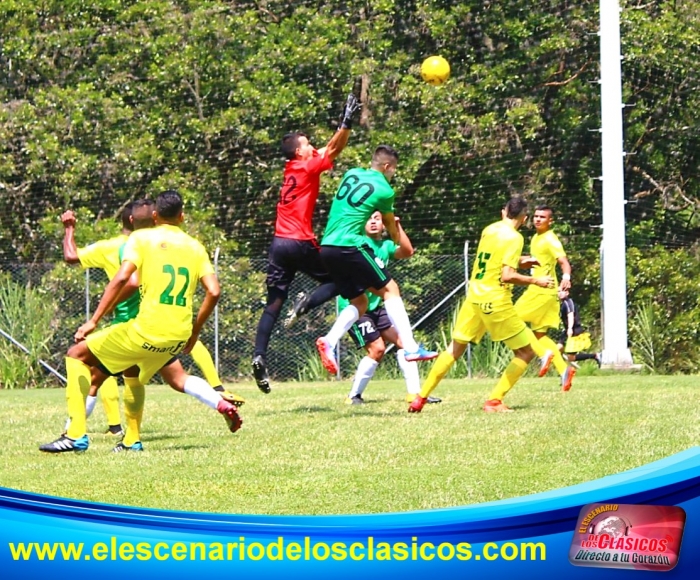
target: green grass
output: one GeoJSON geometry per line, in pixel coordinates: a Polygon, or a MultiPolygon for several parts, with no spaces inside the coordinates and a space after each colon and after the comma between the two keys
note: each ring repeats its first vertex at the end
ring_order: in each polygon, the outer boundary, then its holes
{"type": "Polygon", "coordinates": [[[236,385],[234,390],[248,399],[241,412],[246,423],[235,436],[227,432],[222,418],[193,399],[160,386],[149,386],[142,439],[146,450],[140,454],[111,454],[114,439],[100,433],[106,424],[100,403],[90,421],[91,447],[85,454],[42,455],[36,447],[58,436],[65,416],[64,390],[0,391],[0,419],[4,436],[0,456],[0,486],[98,502],[178,510],[262,514],[327,514],[388,512],[449,507],[515,497],[575,484],[633,468],[691,447],[700,441],[700,408],[697,403],[697,377],[601,375],[578,377],[570,393],[560,393],[556,377],[522,380],[506,399],[516,412],[504,415],[484,414],[480,409],[495,380],[445,380],[436,393],[444,398],[443,404],[427,406],[421,415],[407,414],[402,381],[376,381],[369,386],[364,407],[348,407],[342,401],[350,383],[274,383],[272,394],[265,396],[249,383],[236,385]]]}

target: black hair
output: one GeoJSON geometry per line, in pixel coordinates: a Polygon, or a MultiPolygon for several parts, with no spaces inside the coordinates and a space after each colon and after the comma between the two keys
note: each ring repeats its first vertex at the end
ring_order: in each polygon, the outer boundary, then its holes
{"type": "Polygon", "coordinates": [[[282,152],[284,156],[287,160],[293,160],[296,156],[296,151],[299,146],[299,138],[304,137],[309,138],[306,134],[299,132],[285,134],[282,140],[281,147],[282,152]]]}
{"type": "Polygon", "coordinates": [[[133,206],[133,202],[129,202],[124,205],[121,211],[121,221],[123,229],[126,229],[133,232],[133,227],[131,223],[130,218],[132,211],[133,206]]]}
{"type": "Polygon", "coordinates": [[[167,190],[159,194],[156,200],[156,212],[161,218],[170,219],[176,218],[181,214],[183,207],[183,202],[182,198],[178,192],[174,190],[167,190]]]}
{"type": "Polygon", "coordinates": [[[152,212],[155,207],[156,203],[154,200],[147,198],[142,198],[134,201],[132,209],[133,229],[136,230],[148,227],[152,227],[154,225],[152,216],[152,212]],[[136,210],[142,208],[142,207],[149,208],[150,211],[146,217],[138,219],[134,214],[136,210]]]}
{"type": "Polygon", "coordinates": [[[399,159],[399,155],[397,151],[392,147],[388,145],[381,145],[376,148],[372,158],[372,165],[382,165],[386,163],[392,163],[397,164],[399,159]]]}
{"type": "Polygon", "coordinates": [[[535,207],[535,211],[549,211],[553,216],[553,209],[552,207],[548,205],[543,203],[535,207]]]}
{"type": "Polygon", "coordinates": [[[507,218],[511,219],[515,219],[521,216],[527,209],[527,202],[524,198],[517,196],[510,198],[506,204],[504,208],[505,209],[507,218]]]}

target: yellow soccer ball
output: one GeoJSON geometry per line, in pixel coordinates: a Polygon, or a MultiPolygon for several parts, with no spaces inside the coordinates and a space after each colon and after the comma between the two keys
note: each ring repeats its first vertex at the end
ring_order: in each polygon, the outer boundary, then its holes
{"type": "Polygon", "coordinates": [[[424,60],[421,66],[421,75],[424,81],[432,85],[440,85],[448,79],[450,75],[450,66],[446,59],[440,56],[430,56],[424,60]]]}

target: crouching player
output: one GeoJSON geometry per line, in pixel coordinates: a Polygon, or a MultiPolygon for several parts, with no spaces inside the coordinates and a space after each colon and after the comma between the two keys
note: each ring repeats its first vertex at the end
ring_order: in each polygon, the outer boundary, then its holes
{"type": "Polygon", "coordinates": [[[203,325],[215,307],[220,293],[219,284],[204,246],[180,229],[179,225],[183,220],[182,199],[176,191],[167,191],[157,196],[154,217],[157,227],[138,230],[130,235],[123,249],[123,259],[119,270],[108,285],[98,306],[90,320],[81,326],[75,334],[76,344],[70,348],[66,357],[67,383],[66,394],[70,423],[67,432],[54,441],[40,446],[41,451],[55,453],[86,450],[88,445],[85,404],[91,382],[90,366],[96,367],[97,379],[102,381],[108,376],[123,372],[127,376],[139,376],[141,384],[145,384],[157,371],[175,389],[191,395],[224,415],[231,432],[237,431],[242,423],[235,406],[224,399],[203,380],[186,374],[175,357],[182,352],[189,352],[196,341],[203,325]],[[132,274],[138,271],[142,294],[139,312],[134,319],[93,333],[102,316],[113,308],[132,274]],[[204,286],[205,295],[194,322],[192,302],[198,281],[204,286]]]}

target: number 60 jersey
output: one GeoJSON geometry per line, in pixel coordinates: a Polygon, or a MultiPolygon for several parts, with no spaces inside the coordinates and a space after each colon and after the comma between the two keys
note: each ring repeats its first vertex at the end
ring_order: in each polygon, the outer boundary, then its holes
{"type": "Polygon", "coordinates": [[[374,211],[379,211],[383,214],[394,212],[395,193],[383,174],[375,169],[355,168],[345,173],[336,193],[330,208],[328,223],[321,244],[325,246],[360,247],[366,243],[365,232],[365,224],[374,211]]]}
{"type": "Polygon", "coordinates": [[[139,312],[133,323],[134,329],[152,344],[190,339],[193,320],[193,296],[199,281],[203,277],[214,272],[208,255],[203,245],[176,226],[164,224],[155,227],[136,230],[129,237],[123,249],[123,260],[133,263],[137,268],[140,284],[141,300],[139,312]]]}

